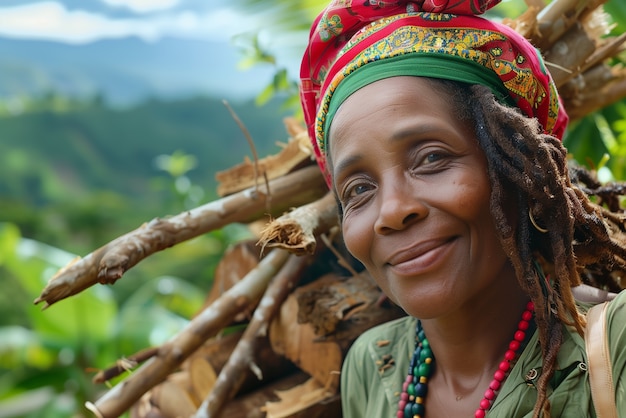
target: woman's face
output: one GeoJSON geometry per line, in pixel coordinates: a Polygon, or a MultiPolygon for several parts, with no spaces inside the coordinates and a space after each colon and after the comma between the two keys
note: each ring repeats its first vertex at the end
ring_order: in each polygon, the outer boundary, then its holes
{"type": "Polygon", "coordinates": [[[343,209],[343,237],[350,252],[363,263],[385,293],[411,315],[425,319],[453,313],[480,304],[481,299],[515,283],[513,270],[499,242],[489,208],[491,190],[484,153],[478,146],[471,124],[457,117],[448,97],[427,80],[415,77],[395,77],[373,83],[357,91],[344,102],[336,114],[330,131],[329,152],[333,182],[343,209]]]}

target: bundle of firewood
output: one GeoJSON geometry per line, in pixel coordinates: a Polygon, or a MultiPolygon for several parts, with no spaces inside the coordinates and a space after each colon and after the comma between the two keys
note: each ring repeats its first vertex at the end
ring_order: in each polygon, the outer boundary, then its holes
{"type": "MultiPolygon", "coordinates": [[[[262,159],[249,160],[218,175],[220,199],[175,216],[153,220],[64,267],[50,281],[36,302],[51,305],[97,283],[112,284],[130,268],[154,253],[232,223],[245,223],[258,235],[258,241],[237,243],[225,253],[215,273],[204,308],[166,344],[129,355],[94,378],[102,384],[130,368],[135,371],[87,407],[98,417],[117,417],[129,410],[134,418],[175,418],[231,416],[240,417],[340,417],[339,372],[344,355],[355,338],[370,327],[403,315],[399,309],[387,303],[372,280],[356,266],[341,246],[335,202],[315,164],[306,130],[290,119],[286,123],[290,140],[278,154],[262,159]],[[238,331],[224,332],[236,324],[238,331]]],[[[626,36],[608,37],[608,18],[602,10],[603,0],[556,0],[544,8],[543,0],[527,0],[529,8],[522,16],[505,22],[539,46],[560,90],[570,117],[576,119],[626,97],[626,70],[611,62],[623,49],[626,36]]],[[[380,369],[389,368],[388,359],[380,358],[380,369]]]]}

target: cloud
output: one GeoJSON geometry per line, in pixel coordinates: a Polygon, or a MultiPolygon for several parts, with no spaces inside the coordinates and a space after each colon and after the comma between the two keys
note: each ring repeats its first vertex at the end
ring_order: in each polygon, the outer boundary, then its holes
{"type": "Polygon", "coordinates": [[[116,7],[123,7],[138,13],[146,13],[170,9],[175,7],[180,4],[180,0],[100,0],[105,4],[116,7]]]}
{"type": "Polygon", "coordinates": [[[69,11],[62,5],[56,2],[49,1],[5,8],[0,8],[0,35],[11,37],[38,39],[46,39],[72,43],[86,43],[102,38],[112,38],[136,35],[146,39],[154,39],[158,34],[156,30],[140,22],[129,19],[112,20],[102,15],[83,11],[69,11]]]}
{"type": "MultiPolygon", "coordinates": [[[[93,42],[100,39],[136,36],[147,41],[155,41],[166,36],[203,40],[226,41],[238,33],[251,30],[256,25],[254,16],[244,16],[230,9],[226,8],[200,13],[188,10],[154,14],[128,18],[113,18],[102,14],[80,10],[69,10],[57,1],[43,1],[24,5],[0,8],[0,36],[33,39],[42,39],[77,44],[93,42]]],[[[179,0],[132,0],[127,2],[137,8],[141,4],[151,2],[155,5],[175,4],[179,0]]],[[[121,3],[121,0],[103,0],[112,3],[121,3]]]]}

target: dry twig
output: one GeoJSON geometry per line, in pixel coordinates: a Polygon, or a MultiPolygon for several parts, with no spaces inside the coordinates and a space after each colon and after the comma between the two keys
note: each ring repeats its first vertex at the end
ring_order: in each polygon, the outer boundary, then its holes
{"type": "Polygon", "coordinates": [[[299,207],[269,223],[261,233],[259,244],[262,248],[273,247],[283,248],[295,254],[312,254],[315,250],[317,243],[316,237],[327,232],[338,223],[338,215],[337,208],[333,193],[328,192],[323,198],[309,204],[299,207]]]}
{"type": "MultiPolygon", "coordinates": [[[[258,193],[254,187],[241,192],[212,202],[169,218],[157,218],[141,227],[114,240],[83,258],[75,261],[61,269],[48,283],[34,303],[46,302],[45,308],[60,300],[73,295],[97,283],[106,284],[113,284],[129,269],[145,258],[157,252],[205,233],[235,222],[246,222],[262,216],[267,198],[266,191],[261,186],[258,193]]],[[[273,198],[282,205],[274,209],[283,209],[307,203],[327,193],[327,187],[317,167],[310,166],[271,182],[273,198]]]]}
{"type": "Polygon", "coordinates": [[[166,377],[180,366],[185,359],[194,352],[209,338],[214,336],[221,330],[230,323],[235,315],[247,307],[257,303],[266,289],[270,281],[286,262],[290,254],[281,250],[275,250],[262,260],[259,265],[200,314],[190,321],[188,325],[178,334],[160,348],[157,355],[146,362],[128,378],[111,389],[94,404],[89,403],[85,405],[99,417],[104,418],[116,418],[126,411],[141,398],[144,393],[163,381],[166,377]]]}
{"type": "MultiPolygon", "coordinates": [[[[250,368],[254,371],[261,369],[255,363],[256,343],[263,337],[267,335],[267,330],[270,322],[274,317],[291,290],[296,286],[303,271],[311,263],[311,258],[292,255],[280,272],[273,280],[262,299],[245,331],[228,361],[219,374],[216,385],[198,409],[193,418],[213,418],[218,416],[223,405],[234,397],[239,389],[245,377],[245,369],[250,368]]],[[[257,377],[262,381],[262,377],[257,371],[257,377]]]]}
{"type": "Polygon", "coordinates": [[[118,360],[114,366],[98,372],[92,379],[92,383],[103,383],[112,379],[144,362],[158,353],[158,347],[151,347],[142,350],[128,357],[118,360]]]}
{"type": "MultiPolygon", "coordinates": [[[[244,124],[226,100],[223,100],[223,103],[228,110],[235,121],[240,128],[250,147],[253,157],[254,162],[255,186],[258,189],[259,165],[259,160],[255,145],[253,140],[248,130],[244,124]]],[[[264,170],[263,175],[267,192],[267,193],[271,198],[271,191],[268,178],[266,173],[264,170]]],[[[269,213],[271,206],[271,199],[268,198],[266,204],[267,210],[269,213]]]]}

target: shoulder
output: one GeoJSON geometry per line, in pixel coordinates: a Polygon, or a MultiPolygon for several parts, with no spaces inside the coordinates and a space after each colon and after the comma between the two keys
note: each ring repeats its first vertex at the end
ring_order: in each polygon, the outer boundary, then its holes
{"type": "Polygon", "coordinates": [[[367,347],[378,346],[380,347],[397,345],[398,343],[407,339],[407,334],[414,330],[416,323],[416,319],[408,316],[406,316],[386,323],[375,326],[365,332],[356,339],[351,350],[356,349],[366,349],[367,347]]]}
{"type": "Polygon", "coordinates": [[[394,416],[396,411],[402,383],[407,369],[414,344],[416,319],[409,317],[404,317],[371,328],[356,339],[344,360],[341,375],[342,406],[344,418],[360,418],[368,416],[394,416]]]}
{"type": "Polygon", "coordinates": [[[617,361],[623,360],[624,364],[626,361],[626,291],[622,291],[612,300],[606,305],[606,322],[607,336],[609,343],[609,348],[613,358],[617,361]]]}
{"type": "MultiPolygon", "coordinates": [[[[621,291],[612,301],[608,302],[606,309],[606,318],[607,334],[610,347],[610,351],[615,360],[621,360],[626,364],[626,291],[621,291]]],[[[625,373],[626,373],[626,369],[622,369],[625,373]]],[[[624,367],[624,363],[620,366],[624,367]]]]}
{"type": "Polygon", "coordinates": [[[355,340],[346,357],[344,367],[358,368],[361,372],[374,373],[374,369],[380,369],[380,362],[388,358],[394,360],[392,365],[398,365],[405,357],[408,358],[411,353],[412,341],[414,341],[416,319],[411,317],[404,317],[382,324],[376,326],[366,331],[355,340]]]}
{"type": "Polygon", "coordinates": [[[626,324],[624,320],[626,317],[626,290],[617,294],[615,298],[608,304],[607,309],[607,324],[609,327],[616,326],[623,329],[626,324]]]}

